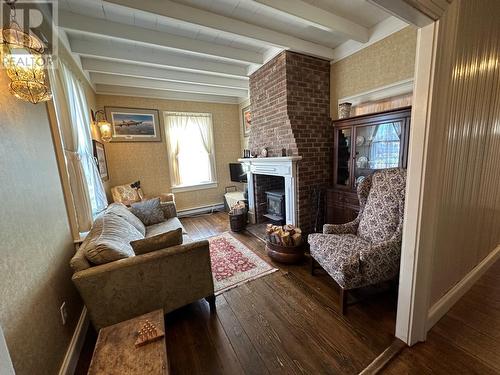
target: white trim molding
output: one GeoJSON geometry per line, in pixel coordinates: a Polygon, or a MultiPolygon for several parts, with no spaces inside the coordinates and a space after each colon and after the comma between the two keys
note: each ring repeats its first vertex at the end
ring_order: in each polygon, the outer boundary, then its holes
{"type": "Polygon", "coordinates": [[[429,309],[427,320],[427,331],[429,331],[450,309],[473,285],[477,281],[500,257],[500,245],[499,245],[475,267],[460,281],[452,288],[437,302],[429,309]]]}
{"type": "Polygon", "coordinates": [[[414,78],[410,78],[405,80],[400,81],[384,86],[371,90],[358,94],[351,96],[342,98],[338,100],[338,104],[346,102],[351,103],[354,107],[362,103],[371,102],[402,95],[412,93],[414,86],[414,78]]]}
{"type": "Polygon", "coordinates": [[[354,40],[350,40],[341,44],[333,50],[333,58],[331,62],[332,64],[349,56],[381,40],[391,35],[392,34],[401,30],[408,26],[407,23],[395,17],[392,16],[377,24],[372,28],[370,30],[370,36],[368,42],[364,43],[361,43],[354,40]]]}
{"type": "Polygon", "coordinates": [[[194,185],[184,186],[172,186],[171,188],[171,192],[174,193],[184,192],[191,191],[204,190],[218,187],[218,183],[217,181],[213,181],[213,182],[202,183],[194,185]]]}
{"type": "Polygon", "coordinates": [[[189,216],[202,214],[211,213],[215,211],[223,211],[225,207],[224,203],[215,203],[215,204],[186,209],[180,210],[177,211],[177,216],[180,218],[189,216]]]}
{"type": "Polygon", "coordinates": [[[297,163],[303,158],[300,156],[292,156],[290,157],[247,158],[242,158],[238,159],[247,175],[249,218],[251,223],[255,223],[256,219],[255,214],[255,206],[254,175],[262,175],[279,176],[284,177],[285,185],[285,196],[286,224],[298,225],[297,204],[298,195],[297,192],[297,163]]]}
{"type": "Polygon", "coordinates": [[[425,202],[423,196],[425,187],[426,159],[428,151],[431,106],[438,27],[436,23],[418,30],[415,78],[415,89],[413,94],[412,127],[409,144],[405,208],[398,299],[398,303],[395,336],[405,342],[410,346],[420,341],[424,341],[426,337],[425,329],[429,299],[428,295],[430,272],[433,257],[432,246],[428,244],[433,239],[422,236],[422,226],[429,223],[422,222],[422,212],[425,202]]]}
{"type": "Polygon", "coordinates": [[[74,374],[81,350],[83,346],[85,339],[86,334],[89,326],[89,321],[87,312],[87,308],[84,306],[81,313],[80,317],[78,321],[67,351],[62,364],[60,368],[59,375],[70,375],[74,374]]]}

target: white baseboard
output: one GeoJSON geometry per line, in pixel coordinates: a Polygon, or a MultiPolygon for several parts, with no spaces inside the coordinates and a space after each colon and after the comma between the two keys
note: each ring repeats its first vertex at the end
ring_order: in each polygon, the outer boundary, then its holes
{"type": "Polygon", "coordinates": [[[86,334],[89,326],[89,320],[87,314],[87,308],[84,306],[81,314],[77,324],[64,359],[59,372],[59,375],[73,375],[79,358],[80,353],[84,343],[86,334]]]}
{"type": "Polygon", "coordinates": [[[450,309],[472,286],[489,268],[492,265],[500,258],[500,244],[484,259],[459,282],[451,289],[437,302],[429,309],[427,321],[427,330],[428,332],[450,309]]]}
{"type": "Polygon", "coordinates": [[[188,209],[180,210],[177,211],[178,217],[184,217],[188,216],[201,214],[208,213],[216,211],[224,210],[225,207],[223,202],[210,205],[197,207],[188,209]]]}

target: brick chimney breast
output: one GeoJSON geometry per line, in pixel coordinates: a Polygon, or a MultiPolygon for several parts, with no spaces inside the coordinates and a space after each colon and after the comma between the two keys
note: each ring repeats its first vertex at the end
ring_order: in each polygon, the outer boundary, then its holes
{"type": "Polygon", "coordinates": [[[333,130],[329,116],[330,100],[330,62],[325,60],[288,51],[283,51],[250,76],[250,98],[252,113],[252,125],[249,141],[249,149],[258,153],[264,147],[268,147],[268,156],[280,156],[283,148],[287,149],[289,155],[299,155],[303,158],[298,167],[298,213],[300,225],[305,232],[312,232],[317,212],[315,193],[319,190],[323,191],[332,184],[333,136],[333,130]]]}

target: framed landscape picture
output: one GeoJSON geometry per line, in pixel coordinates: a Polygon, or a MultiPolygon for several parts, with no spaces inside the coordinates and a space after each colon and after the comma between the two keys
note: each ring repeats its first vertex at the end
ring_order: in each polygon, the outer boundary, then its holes
{"type": "Polygon", "coordinates": [[[105,181],[109,180],[109,179],[106,156],[104,146],[103,144],[95,140],[93,140],[93,151],[95,159],[96,159],[99,172],[100,176],[103,181],[105,181]]]}
{"type": "Polygon", "coordinates": [[[152,142],[161,141],[161,132],[159,111],[155,110],[134,108],[105,107],[106,117],[111,124],[112,130],[112,138],[111,142],[152,142]]]}
{"type": "Polygon", "coordinates": [[[246,137],[249,136],[250,132],[251,124],[251,112],[250,105],[242,109],[242,120],[244,136],[246,137]]]}

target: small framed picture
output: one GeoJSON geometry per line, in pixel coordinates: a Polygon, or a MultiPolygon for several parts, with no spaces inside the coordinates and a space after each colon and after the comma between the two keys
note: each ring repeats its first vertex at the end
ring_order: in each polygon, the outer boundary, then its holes
{"type": "Polygon", "coordinates": [[[251,110],[250,105],[242,109],[242,123],[244,136],[247,137],[249,136],[251,127],[251,110]]]}
{"type": "Polygon", "coordinates": [[[103,182],[104,181],[110,180],[109,179],[106,156],[105,149],[103,144],[95,140],[93,140],[93,150],[94,156],[96,160],[100,176],[103,182]]]}
{"type": "Polygon", "coordinates": [[[161,131],[159,111],[155,110],[134,108],[105,107],[106,117],[111,124],[112,130],[112,137],[111,142],[152,142],[161,141],[161,131]]]}

